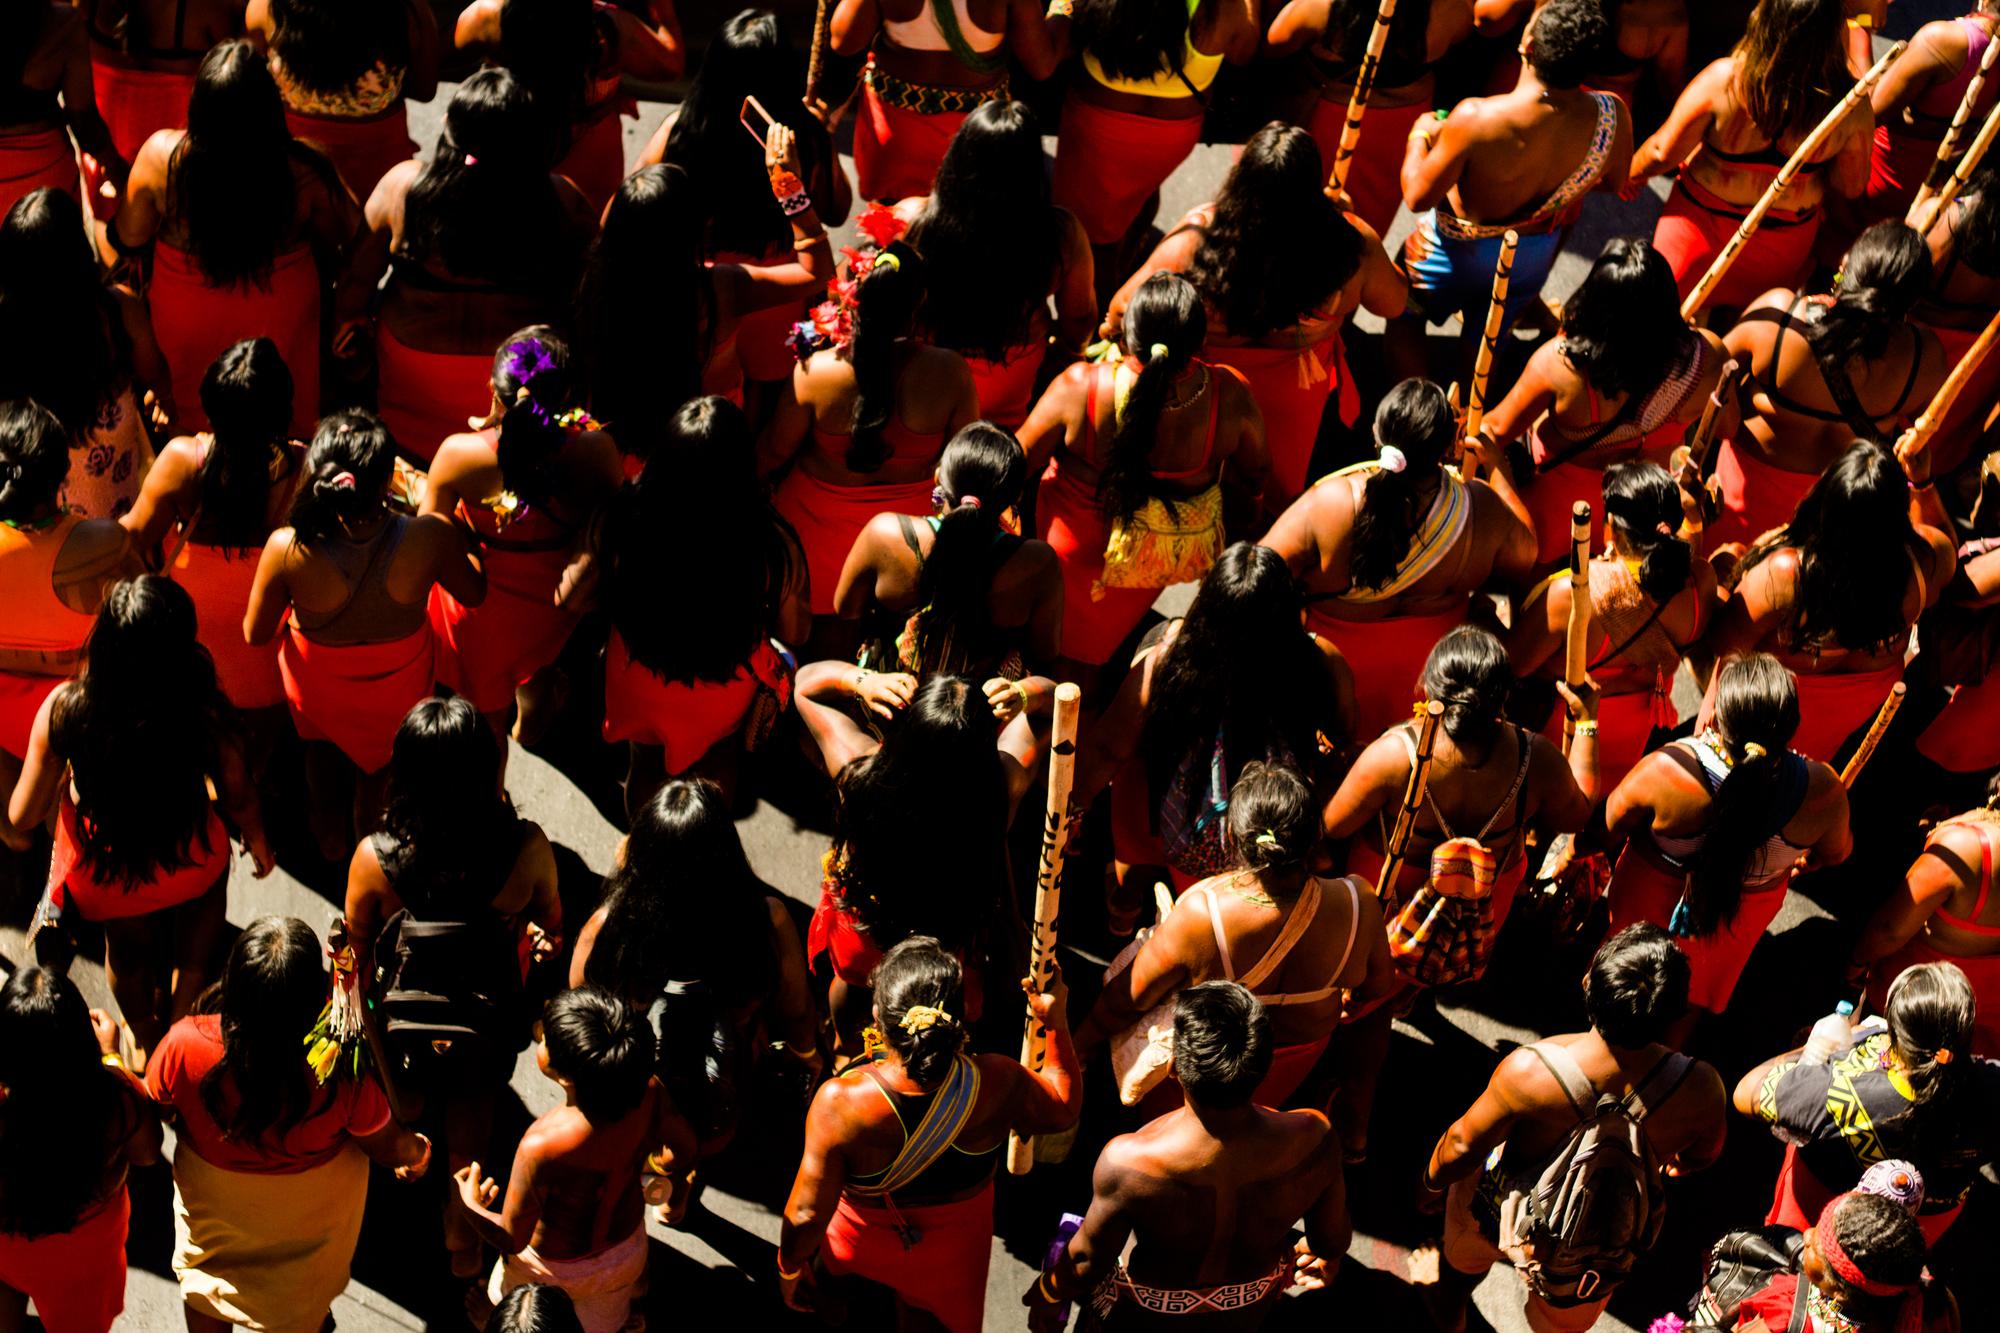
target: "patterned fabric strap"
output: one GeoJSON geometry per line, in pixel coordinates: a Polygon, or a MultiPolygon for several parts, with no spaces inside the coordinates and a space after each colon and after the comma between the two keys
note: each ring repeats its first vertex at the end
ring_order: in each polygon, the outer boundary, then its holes
{"type": "MultiPolygon", "coordinates": [[[[1452,469],[1441,469],[1441,482],[1433,504],[1412,539],[1410,549],[1389,580],[1379,587],[1365,588],[1353,585],[1337,596],[1339,601],[1361,604],[1390,600],[1409,589],[1442,563],[1466,529],[1472,508],[1466,486],[1452,469]]],[[[1319,484],[1339,476],[1370,475],[1379,469],[1379,463],[1369,461],[1340,469],[1319,484]]]]}
{"type": "Polygon", "coordinates": [[[1102,1283],[1093,1297],[1093,1304],[1101,1318],[1108,1318],[1121,1293],[1149,1312],[1167,1315],[1187,1315],[1244,1310],[1255,1306],[1285,1284],[1289,1274],[1288,1264],[1282,1263],[1271,1273],[1253,1281],[1199,1289],[1157,1288],[1134,1282],[1122,1264],[1102,1283]]]}
{"type": "Polygon", "coordinates": [[[982,89],[940,87],[911,83],[888,73],[871,60],[864,73],[866,83],[884,104],[924,115],[968,114],[988,100],[1009,100],[1009,80],[1004,76],[993,86],[982,89]]]}
{"type": "Polygon", "coordinates": [[[978,1099],[981,1078],[976,1063],[962,1053],[955,1058],[952,1071],[915,1130],[908,1134],[902,1150],[876,1181],[864,1186],[850,1181],[845,1188],[851,1194],[866,1196],[886,1195],[910,1183],[942,1157],[962,1131],[978,1099]]]}
{"type": "Polygon", "coordinates": [[[1594,188],[1604,173],[1618,126],[1619,100],[1611,94],[1593,93],[1598,109],[1598,119],[1589,148],[1576,169],[1557,188],[1538,210],[1522,221],[1513,223],[1483,224],[1462,219],[1442,206],[1435,210],[1436,226],[1440,237],[1453,240],[1475,240],[1499,238],[1509,229],[1524,232],[1555,222],[1568,207],[1594,188]]]}

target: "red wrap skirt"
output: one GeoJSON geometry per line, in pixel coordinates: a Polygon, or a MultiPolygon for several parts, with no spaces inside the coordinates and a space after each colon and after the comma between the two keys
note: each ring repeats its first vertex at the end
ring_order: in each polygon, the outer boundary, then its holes
{"type": "Polygon", "coordinates": [[[279,641],[253,646],[245,642],[243,630],[251,588],[260,556],[258,547],[234,555],[226,548],[189,542],[183,544],[169,573],[187,592],[195,605],[198,641],[211,653],[220,687],[236,708],[248,710],[281,706],[286,698],[278,663],[279,641]]]}
{"type": "Polygon", "coordinates": [[[210,364],[239,340],[260,336],[272,338],[291,373],[295,385],[291,429],[295,438],[310,438],[319,416],[321,279],[310,248],[303,245],[278,255],[264,285],[253,282],[224,287],[211,286],[187,253],[157,241],[147,298],[158,343],[170,367],[179,426],[189,431],[206,430],[209,424],[201,406],[199,388],[210,364]]]}
{"type": "MultiPolygon", "coordinates": [[[[1772,208],[1709,298],[1706,307],[1744,307],[1771,288],[1794,287],[1806,276],[1822,217],[1817,209],[1800,212],[1772,208]]],[[[1672,266],[1680,297],[1689,295],[1739,228],[1748,209],[1738,210],[1712,195],[1684,174],[1676,183],[1656,223],[1652,244],[1672,266]]]]}
{"type": "Polygon", "coordinates": [[[1236,370],[1244,378],[1263,415],[1271,465],[1264,492],[1264,506],[1273,514],[1281,511],[1306,488],[1311,460],[1329,398],[1335,399],[1341,422],[1351,426],[1359,416],[1359,394],[1349,371],[1339,335],[1335,332],[1306,349],[1218,344],[1212,337],[1201,357],[1211,363],[1236,370]]]}
{"type": "MultiPolygon", "coordinates": [[[[1608,794],[1650,750],[1648,742],[1656,726],[1671,726],[1674,721],[1670,701],[1659,701],[1651,690],[1600,696],[1598,715],[1599,730],[1598,745],[1600,790],[1608,794]]],[[[1561,744],[1566,710],[1559,706],[1543,730],[1552,741],[1561,744]]]]}
{"type": "Polygon", "coordinates": [[[391,169],[416,154],[417,147],[409,132],[407,105],[401,100],[380,115],[362,119],[317,116],[286,110],[286,122],[293,136],[322,149],[359,202],[366,203],[376,183],[391,169]]]}
{"type": "Polygon", "coordinates": [[[119,879],[103,880],[83,862],[84,836],[74,804],[65,792],[56,829],[50,879],[60,884],[65,903],[85,919],[96,922],[149,915],[198,899],[228,873],[232,847],[227,831],[211,807],[204,830],[188,847],[189,865],[159,872],[143,882],[128,884],[119,879]]]}
{"type": "Polygon", "coordinates": [[[1717,450],[1714,473],[1722,494],[1716,518],[1706,527],[1705,542],[1709,552],[1726,543],[1752,544],[1767,531],[1788,524],[1797,505],[1818,478],[1817,474],[1798,473],[1775,467],[1729,440],[1723,440],[1717,450]]]}
{"type": "Polygon", "coordinates": [[[869,202],[894,202],[904,198],[930,194],[944,153],[967,113],[955,112],[925,114],[887,103],[865,81],[860,90],[853,142],[858,197],[869,202]]]}
{"type": "MultiPolygon", "coordinates": [[[[1951,772],[1961,774],[1986,773],[2000,766],[2000,669],[1993,669],[1978,683],[1958,686],[1942,712],[1934,719],[1916,741],[1919,753],[1951,772]]],[[[1996,1007],[1995,1017],[2000,1020],[2000,1007],[1996,1007]]]]}
{"type": "Polygon", "coordinates": [[[187,106],[195,84],[195,70],[149,70],[114,62],[93,46],[92,74],[96,104],[116,149],[130,163],[151,134],[162,129],[181,128],[186,124],[187,106]]]}
{"type": "MultiPolygon", "coordinates": [[[[1403,202],[1400,175],[1410,133],[1421,119],[1434,113],[1433,99],[1426,98],[1406,107],[1370,106],[1363,130],[1343,184],[1357,214],[1384,239],[1403,202]]],[[[1347,99],[1335,102],[1322,97],[1317,100],[1305,126],[1319,147],[1324,171],[1331,174],[1347,116],[1347,99]]]]}
{"type": "Polygon", "coordinates": [[[811,609],[814,615],[833,615],[839,578],[850,550],[866,524],[878,513],[893,512],[921,518],[931,516],[933,479],[855,486],[833,485],[808,474],[803,467],[794,466],[779,486],[772,500],[777,510],[796,530],[805,554],[810,582],[811,609]]]}
{"type": "Polygon", "coordinates": [[[684,683],[664,680],[632,658],[622,638],[613,630],[606,651],[604,739],[613,742],[626,741],[663,748],[666,773],[673,775],[685,773],[716,745],[741,730],[762,678],[776,678],[778,656],[768,643],[760,644],[752,660],[727,681],[684,683]]]}
{"type": "Polygon", "coordinates": [[[1854,672],[1796,673],[1801,724],[1790,746],[1801,754],[1831,764],[1844,741],[1871,722],[1895,683],[1903,677],[1900,663],[1872,670],[1854,672]]]}
{"type": "MultiPolygon", "coordinates": [[[[1940,475],[1957,468],[1983,433],[1987,416],[2000,396],[2000,358],[1989,354],[1972,373],[1964,388],[1939,426],[1934,442],[1935,471],[1940,475]]],[[[1940,340],[1944,353],[1944,366],[1953,367],[1960,363],[1977,340],[1982,330],[1931,327],[1940,340]]]]}
{"type": "Polygon", "coordinates": [[[51,187],[80,198],[77,157],[64,129],[51,127],[0,135],[0,219],[20,199],[38,188],[51,187]]]}
{"type": "Polygon", "coordinates": [[[1357,739],[1366,742],[1397,723],[1408,719],[1420,693],[1420,678],[1429,653],[1446,633],[1466,622],[1467,606],[1429,615],[1401,616],[1366,622],[1337,619],[1309,605],[1305,627],[1332,642],[1343,654],[1354,676],[1357,739]]]}
{"type": "Polygon", "coordinates": [[[389,428],[399,450],[429,463],[446,437],[466,431],[468,416],[485,414],[491,400],[492,353],[450,353],[419,350],[400,341],[384,324],[379,327],[377,341],[379,416],[389,428]]]}
{"type": "Polygon", "coordinates": [[[929,1313],[950,1333],[978,1333],[982,1329],[993,1236],[993,1187],[991,1182],[969,1199],[944,1204],[890,1207],[843,1192],[825,1232],[822,1256],[829,1273],[856,1275],[892,1289],[904,1304],[929,1313]],[[913,1245],[904,1243],[906,1230],[918,1237],[913,1245]]]}
{"type": "Polygon", "coordinates": [[[32,1299],[46,1333],[107,1333],[124,1309],[127,1265],[125,1253],[132,1207],[124,1184],[67,1232],[34,1238],[0,1232],[0,1283],[32,1299]]]}
{"type": "MultiPolygon", "coordinates": [[[[1745,886],[1736,915],[1712,934],[1674,939],[1690,966],[1689,1002],[1713,1014],[1725,1010],[1750,955],[1783,904],[1789,876],[1780,876],[1773,884],[1745,886]]],[[[1663,868],[1629,844],[1618,861],[1607,891],[1612,932],[1642,921],[1667,929],[1684,892],[1686,875],[1663,868]]]]}
{"type": "Polygon", "coordinates": [[[1924,963],[1947,963],[1959,968],[1967,977],[1975,993],[1976,1017],[1973,1030],[1972,1055],[2000,1059],[2000,954],[1969,956],[1946,953],[1936,947],[1922,930],[1895,953],[1877,962],[1871,970],[1867,994],[1867,1008],[1872,1014],[1886,1011],[1888,989],[1898,976],[1909,967],[1924,963]]]}
{"type": "MultiPolygon", "coordinates": [[[[788,382],[799,359],[786,341],[794,324],[803,318],[808,305],[803,298],[796,302],[749,312],[737,321],[732,337],[740,376],[736,377],[734,398],[740,405],[742,381],[788,382]]],[[[790,264],[796,258],[788,245],[775,252],[760,256],[738,251],[719,251],[711,262],[753,266],[790,264]]]]}
{"type": "Polygon", "coordinates": [[[302,739],[327,741],[336,745],[364,773],[374,774],[389,765],[395,735],[410,708],[433,693],[436,682],[434,633],[428,621],[405,638],[373,643],[319,644],[289,625],[282,637],[279,664],[295,728],[302,739]]]}
{"type": "Polygon", "coordinates": [[[567,544],[548,551],[513,551],[489,545],[485,558],[488,594],[479,606],[466,607],[440,586],[434,586],[429,605],[432,626],[437,636],[439,676],[483,713],[500,713],[513,702],[515,689],[558,658],[577,622],[576,613],[555,604],[555,595],[570,555],[567,544]]]}
{"type": "MultiPolygon", "coordinates": [[[[1765,1220],[1766,1225],[1783,1225],[1802,1232],[1813,1228],[1822,1211],[1840,1191],[1828,1187],[1800,1160],[1796,1145],[1787,1145],[1772,1204],[1765,1220]]],[[[1915,1216],[1927,1245],[1933,1245],[1947,1232],[1962,1210],[1963,1204],[1928,1212],[1928,1200],[1915,1216]]],[[[1856,1176],[1861,1171],[1857,1163],[1856,1176]]]]}
{"type": "Polygon", "coordinates": [[[1046,338],[1008,350],[1003,360],[995,361],[967,354],[965,359],[974,381],[980,416],[1011,432],[1019,430],[1033,405],[1034,390],[1046,348],[1046,338]]]}
{"type": "Polygon", "coordinates": [[[1053,459],[1043,477],[1037,507],[1038,536],[1055,550],[1064,584],[1062,656],[1087,665],[1103,665],[1132,631],[1159,597],[1158,589],[1130,588],[1095,588],[1102,573],[1110,525],[1098,505],[1095,486],[1074,481],[1074,472],[1064,473],[1059,458],[1053,459]]]}
{"type": "Polygon", "coordinates": [[[588,113],[589,118],[572,127],[570,146],[554,171],[571,181],[585,197],[594,218],[601,215],[625,178],[625,155],[622,120],[627,103],[615,96],[588,113]]]}
{"type": "Polygon", "coordinates": [[[54,690],[68,678],[64,676],[0,672],[0,750],[18,759],[25,759],[35,720],[43,703],[54,690]]]}
{"type": "Polygon", "coordinates": [[[1104,108],[1086,101],[1071,90],[1062,107],[1052,186],[1054,203],[1070,210],[1083,226],[1093,247],[1113,245],[1125,237],[1163,184],[1199,143],[1204,117],[1160,118],[1104,108]]]}

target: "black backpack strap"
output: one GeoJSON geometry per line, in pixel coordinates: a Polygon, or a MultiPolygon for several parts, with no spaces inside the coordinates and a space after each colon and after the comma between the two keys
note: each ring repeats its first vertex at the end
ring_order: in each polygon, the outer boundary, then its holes
{"type": "Polygon", "coordinates": [[[1625,1100],[1626,1113],[1636,1122],[1641,1121],[1675,1094],[1691,1072],[1695,1061],[1689,1056],[1680,1052],[1669,1052],[1640,1080],[1632,1088],[1625,1100]],[[1649,1095],[1656,1084],[1663,1085],[1663,1089],[1657,1097],[1649,1095]]]}
{"type": "Polygon", "coordinates": [[[1808,1297],[1812,1284],[1801,1270],[1797,1275],[1795,1296],[1785,1333],[1806,1333],[1808,1322],[1808,1297]]]}

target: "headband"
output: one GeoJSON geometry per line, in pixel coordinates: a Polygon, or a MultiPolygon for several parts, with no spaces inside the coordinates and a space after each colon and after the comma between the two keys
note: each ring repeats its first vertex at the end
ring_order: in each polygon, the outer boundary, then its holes
{"type": "Polygon", "coordinates": [[[1851,1192],[1839,1195],[1827,1205],[1821,1213],[1815,1231],[1818,1248],[1834,1272],[1848,1285],[1869,1295],[1886,1298],[1910,1293],[1915,1290],[1914,1284],[1896,1284],[1869,1279],[1842,1249],[1837,1238],[1836,1215],[1846,1200],[1854,1196],[1851,1192]]]}

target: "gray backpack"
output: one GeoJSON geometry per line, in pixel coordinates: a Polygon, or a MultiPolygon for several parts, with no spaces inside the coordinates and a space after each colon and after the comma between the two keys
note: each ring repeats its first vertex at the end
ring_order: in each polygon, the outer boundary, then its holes
{"type": "Polygon", "coordinates": [[[1670,1052],[1623,1099],[1597,1092],[1567,1049],[1549,1042],[1529,1046],[1562,1088],[1578,1117],[1568,1136],[1544,1166],[1526,1196],[1514,1229],[1531,1256],[1522,1269],[1533,1290],[1556,1305],[1577,1305],[1604,1298],[1655,1244],[1665,1219],[1664,1177],[1643,1127],[1645,1116],[1673,1095],[1694,1066],[1690,1056],[1670,1052]]]}

